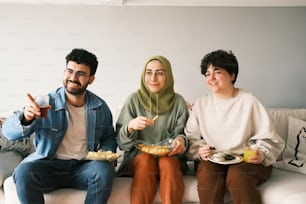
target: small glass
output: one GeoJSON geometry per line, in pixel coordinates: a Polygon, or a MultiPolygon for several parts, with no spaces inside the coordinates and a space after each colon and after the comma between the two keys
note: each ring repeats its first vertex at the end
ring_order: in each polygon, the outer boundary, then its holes
{"type": "Polygon", "coordinates": [[[48,117],[49,101],[49,96],[47,95],[39,95],[35,97],[35,101],[40,107],[41,116],[42,118],[46,118],[48,117]]]}
{"type": "Polygon", "coordinates": [[[252,145],[248,144],[245,144],[243,148],[243,158],[245,162],[249,163],[250,161],[250,159],[249,158],[257,155],[257,152],[258,150],[256,146],[251,144],[252,145]]]}

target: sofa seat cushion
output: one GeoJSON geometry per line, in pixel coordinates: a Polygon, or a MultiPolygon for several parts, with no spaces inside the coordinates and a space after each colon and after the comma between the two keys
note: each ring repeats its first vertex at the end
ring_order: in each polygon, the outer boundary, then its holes
{"type": "Polygon", "coordinates": [[[270,204],[282,204],[280,203],[286,204],[290,203],[295,204],[305,204],[306,198],[306,181],[305,183],[306,177],[304,174],[296,173],[284,170],[274,168],[270,179],[259,187],[262,197],[263,203],[270,204]]]}
{"type": "MultiPolygon", "coordinates": [[[[67,204],[84,204],[85,196],[86,196],[86,192],[85,190],[67,189],[61,189],[54,191],[51,193],[45,194],[45,204],[52,204],[56,203],[67,204]]],[[[5,199],[5,203],[18,204],[20,203],[18,198],[17,196],[16,187],[12,176],[6,179],[4,183],[5,199]]]]}
{"type": "MultiPolygon", "coordinates": [[[[83,204],[86,196],[86,191],[82,190],[70,189],[60,189],[44,195],[45,196],[45,203],[48,204],[60,203],[65,204],[83,204]]],[[[130,202],[129,197],[130,199],[130,189],[132,182],[132,177],[120,177],[115,179],[112,190],[111,195],[109,199],[108,204],[129,204],[130,202]]],[[[197,180],[195,176],[188,175],[184,176],[185,190],[183,198],[183,203],[199,203],[199,200],[197,192],[197,180]]],[[[5,194],[6,194],[5,199],[6,203],[12,203],[17,204],[19,203],[18,198],[16,192],[16,188],[12,177],[10,177],[5,180],[4,184],[5,194]]],[[[155,197],[154,203],[161,203],[159,192],[159,187],[158,192],[155,197]]],[[[228,193],[225,198],[227,204],[230,200],[228,193]]]]}
{"type": "MultiPolygon", "coordinates": [[[[306,176],[303,174],[296,173],[274,168],[270,179],[259,187],[264,204],[285,204],[289,203],[300,204],[304,204],[306,199],[306,181],[305,183],[306,176]]],[[[45,195],[46,204],[56,203],[69,204],[83,204],[86,196],[86,191],[71,189],[61,189],[45,195]]],[[[129,204],[130,188],[132,182],[132,178],[126,177],[122,177],[114,179],[115,180],[108,204],[129,204]]],[[[184,178],[185,186],[184,199],[184,203],[199,203],[197,192],[197,181],[195,176],[187,175],[184,178]]],[[[5,199],[6,203],[10,203],[19,204],[14,183],[11,176],[4,181],[5,199]]],[[[158,192],[153,203],[160,203],[160,197],[158,192]]],[[[228,192],[225,197],[225,203],[230,203],[230,197],[228,192]]]]}
{"type": "Polygon", "coordinates": [[[80,203],[84,203],[86,194],[86,191],[84,190],[70,189],[60,189],[50,193],[44,195],[45,199],[45,204],[65,203],[76,203],[74,204],[80,203]]]}
{"type": "Polygon", "coordinates": [[[301,204],[305,203],[306,199],[306,195],[305,192],[296,192],[298,193],[293,193],[285,197],[280,203],[281,204],[291,204],[289,203],[296,204],[301,204]]]}

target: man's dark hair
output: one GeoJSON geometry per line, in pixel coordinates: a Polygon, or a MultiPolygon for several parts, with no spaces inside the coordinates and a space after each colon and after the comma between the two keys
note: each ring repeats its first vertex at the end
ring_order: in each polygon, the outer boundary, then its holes
{"type": "Polygon", "coordinates": [[[205,55],[201,62],[201,74],[205,75],[209,65],[212,65],[219,68],[224,69],[230,74],[234,74],[235,75],[235,79],[231,82],[234,84],[235,83],[238,76],[239,69],[238,68],[238,63],[237,59],[234,54],[230,51],[221,50],[217,50],[215,51],[214,51],[205,55]]]}
{"type": "Polygon", "coordinates": [[[91,76],[95,75],[97,68],[98,64],[97,57],[92,53],[91,53],[84,49],[80,49],[74,48],[66,57],[66,63],[67,65],[69,61],[73,61],[77,63],[78,64],[83,64],[87,65],[90,69],[90,76],[91,76]]]}

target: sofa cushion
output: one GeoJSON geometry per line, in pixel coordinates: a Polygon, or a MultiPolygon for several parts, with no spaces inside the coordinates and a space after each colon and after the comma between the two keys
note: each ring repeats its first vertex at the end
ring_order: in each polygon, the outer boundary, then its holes
{"type": "Polygon", "coordinates": [[[3,136],[2,131],[2,124],[6,118],[2,117],[0,119],[0,187],[2,186],[5,179],[12,174],[16,166],[19,164],[23,157],[24,157],[34,150],[34,146],[32,144],[32,140],[30,139],[26,139],[14,141],[10,141],[5,137],[3,136]]]}
{"type": "Polygon", "coordinates": [[[13,141],[9,141],[2,133],[2,128],[1,126],[4,120],[3,119],[0,119],[0,152],[10,151],[14,151],[18,153],[23,157],[27,156],[30,153],[34,151],[34,147],[32,142],[32,138],[27,138],[19,140],[13,141]]]}
{"type": "Polygon", "coordinates": [[[0,152],[0,186],[2,186],[5,179],[11,175],[12,175],[13,172],[15,168],[19,163],[22,159],[21,155],[15,152],[11,151],[12,152],[0,152]]]}
{"type": "Polygon", "coordinates": [[[290,116],[289,119],[288,137],[287,139],[286,146],[284,151],[282,160],[277,162],[275,165],[275,167],[290,171],[292,171],[306,174],[306,164],[305,166],[306,158],[306,121],[301,120],[290,116]]]}
{"type": "MultiPolygon", "coordinates": [[[[283,141],[287,141],[288,133],[288,120],[289,116],[291,116],[299,119],[306,120],[306,109],[297,109],[269,108],[267,110],[270,116],[278,134],[285,140],[283,141]]],[[[279,160],[281,160],[282,156],[282,154],[281,154],[278,159],[279,160]]]]}
{"type": "Polygon", "coordinates": [[[287,141],[288,129],[288,117],[291,116],[302,120],[306,120],[306,109],[281,109],[274,108],[276,109],[270,108],[267,110],[279,135],[286,141],[287,141]]]}

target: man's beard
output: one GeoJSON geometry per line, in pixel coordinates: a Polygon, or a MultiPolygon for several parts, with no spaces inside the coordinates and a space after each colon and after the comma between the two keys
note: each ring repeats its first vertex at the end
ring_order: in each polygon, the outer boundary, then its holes
{"type": "Polygon", "coordinates": [[[80,83],[76,81],[67,80],[65,81],[64,82],[64,86],[67,92],[72,95],[77,96],[81,95],[85,92],[88,85],[88,83],[87,83],[83,86],[82,87],[80,83]],[[79,88],[71,88],[69,89],[67,84],[69,83],[74,83],[79,85],[79,88]]]}

